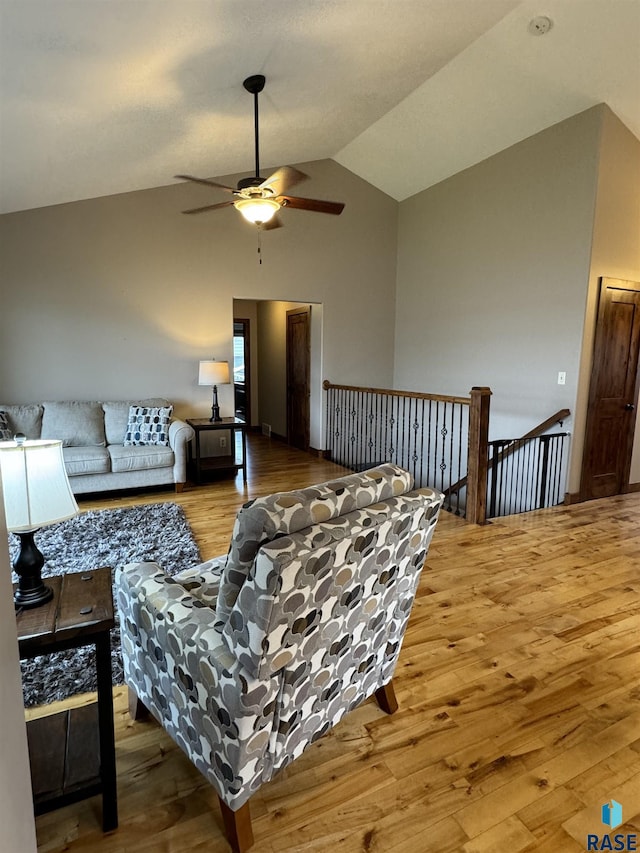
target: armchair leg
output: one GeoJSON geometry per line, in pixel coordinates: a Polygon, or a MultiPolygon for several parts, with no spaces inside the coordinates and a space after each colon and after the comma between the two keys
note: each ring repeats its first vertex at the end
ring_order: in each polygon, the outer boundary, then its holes
{"type": "Polygon", "coordinates": [[[220,806],[221,808],[226,835],[234,853],[245,853],[253,844],[253,836],[249,804],[248,801],[235,812],[219,797],[220,806]]]}
{"type": "Polygon", "coordinates": [[[130,687],[128,687],[128,708],[130,717],[135,721],[147,718],[150,713],[146,707],[138,697],[134,690],[130,687]]]}
{"type": "Polygon", "coordinates": [[[375,697],[381,709],[388,714],[393,714],[398,708],[398,703],[396,698],[392,681],[387,684],[379,688],[375,692],[375,697]]]}

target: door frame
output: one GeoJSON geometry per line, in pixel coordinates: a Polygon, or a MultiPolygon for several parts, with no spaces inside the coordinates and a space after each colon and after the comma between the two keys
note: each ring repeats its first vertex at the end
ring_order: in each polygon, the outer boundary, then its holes
{"type": "MultiPolygon", "coordinates": [[[[590,449],[593,444],[592,432],[596,427],[595,407],[598,396],[597,380],[599,369],[605,349],[605,336],[604,316],[608,306],[607,299],[607,290],[617,290],[640,294],[640,283],[631,281],[601,276],[597,310],[592,363],[589,384],[588,400],[580,478],[579,500],[583,501],[594,498],[591,492],[590,479],[592,472],[590,461],[590,449]]],[[[635,350],[636,368],[633,392],[628,403],[634,407],[630,419],[631,423],[625,437],[625,445],[621,453],[622,461],[620,468],[621,475],[618,494],[628,493],[637,417],[637,410],[640,387],[640,341],[637,340],[635,350]]]]}
{"type": "MultiPolygon", "coordinates": [[[[246,403],[245,420],[249,427],[251,426],[251,370],[250,327],[250,320],[247,318],[237,317],[233,316],[233,324],[243,324],[244,332],[243,338],[244,342],[245,386],[246,403]]],[[[235,413],[235,390],[234,392],[234,415],[235,413]]],[[[233,329],[233,335],[235,338],[235,329],[233,329]]]]}

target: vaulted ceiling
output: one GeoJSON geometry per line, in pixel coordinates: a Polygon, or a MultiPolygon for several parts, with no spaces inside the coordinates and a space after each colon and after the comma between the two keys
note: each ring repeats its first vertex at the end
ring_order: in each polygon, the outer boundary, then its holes
{"type": "Polygon", "coordinates": [[[0,0],[0,213],[171,184],[176,172],[212,177],[253,171],[253,102],[241,84],[248,75],[262,72],[268,80],[260,101],[262,175],[278,166],[331,157],[399,201],[583,109],[604,101],[640,139],[640,0],[315,0],[0,0]],[[545,36],[530,33],[529,23],[542,14],[553,22],[545,36]]]}

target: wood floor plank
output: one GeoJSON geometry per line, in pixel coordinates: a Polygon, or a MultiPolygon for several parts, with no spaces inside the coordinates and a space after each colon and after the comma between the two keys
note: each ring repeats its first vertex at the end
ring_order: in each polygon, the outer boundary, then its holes
{"type": "MultiPolygon", "coordinates": [[[[391,718],[372,701],[363,704],[251,799],[256,853],[470,853],[476,851],[499,853],[572,853],[585,850],[585,831],[599,820],[599,805],[613,797],[623,804],[625,821],[634,826],[640,818],[640,689],[637,683],[640,659],[640,493],[498,519],[480,528],[447,513],[441,515],[421,581],[394,681],[400,708],[391,718]]],[[[114,688],[120,826],[116,832],[102,835],[100,798],[93,798],[37,818],[38,853],[171,853],[228,851],[216,798],[210,786],[156,723],[129,720],[125,689],[114,688]]],[[[257,435],[249,435],[248,486],[241,476],[186,489],[179,495],[170,490],[80,499],[81,510],[174,501],[183,507],[204,559],[226,553],[236,510],[249,498],[320,482],[341,474],[341,467],[257,435]]],[[[33,717],[92,701],[90,694],[26,713],[33,717]]]]}
{"type": "Polygon", "coordinates": [[[462,849],[465,853],[495,853],[495,851],[509,851],[509,853],[520,853],[528,848],[536,841],[535,837],[516,816],[512,816],[469,841],[465,843],[462,849]]]}

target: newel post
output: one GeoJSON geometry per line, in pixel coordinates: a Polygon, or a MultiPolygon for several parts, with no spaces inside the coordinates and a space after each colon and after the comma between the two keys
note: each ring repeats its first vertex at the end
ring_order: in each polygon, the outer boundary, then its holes
{"type": "Polygon", "coordinates": [[[469,416],[468,457],[466,509],[466,520],[472,523],[481,524],[486,523],[486,511],[488,460],[488,447],[490,398],[492,393],[490,387],[472,387],[470,394],[471,398],[469,416]]]}

